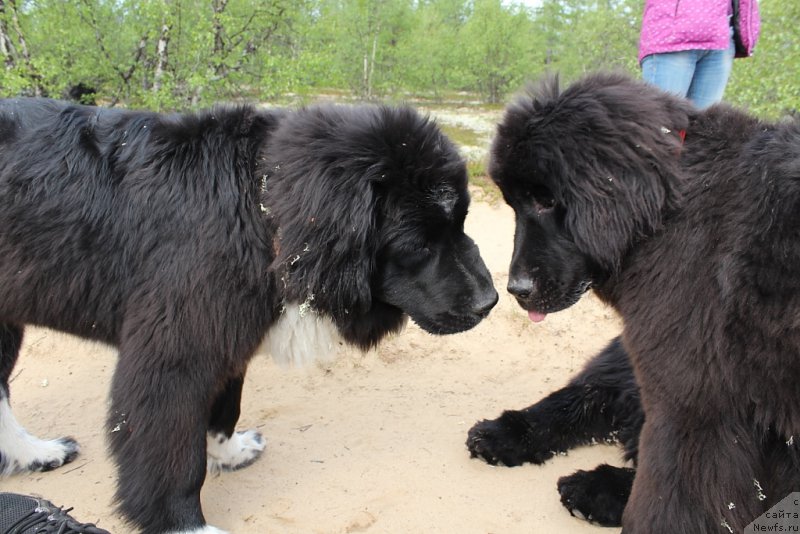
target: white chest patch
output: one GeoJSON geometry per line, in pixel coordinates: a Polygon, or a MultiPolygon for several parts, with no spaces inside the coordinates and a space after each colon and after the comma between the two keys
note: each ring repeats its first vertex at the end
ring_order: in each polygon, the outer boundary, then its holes
{"type": "Polygon", "coordinates": [[[335,356],[342,341],[337,329],[330,318],[314,311],[306,304],[291,303],[286,305],[281,315],[274,325],[269,329],[258,352],[266,352],[270,354],[275,362],[283,366],[305,366],[318,361],[329,361],[335,356]]]}

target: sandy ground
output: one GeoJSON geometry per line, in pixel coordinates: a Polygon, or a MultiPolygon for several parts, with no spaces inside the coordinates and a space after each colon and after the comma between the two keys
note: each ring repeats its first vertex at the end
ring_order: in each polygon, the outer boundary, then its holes
{"type": "MultiPolygon", "coordinates": [[[[246,469],[207,478],[202,497],[206,518],[211,524],[234,533],[526,533],[613,534],[619,531],[589,525],[572,517],[561,507],[555,486],[559,476],[604,462],[620,465],[620,450],[609,446],[587,447],[553,459],[544,466],[494,467],[470,458],[464,444],[468,430],[476,420],[497,417],[503,409],[524,407],[564,384],[575,371],[621,329],[618,318],[589,294],[573,308],[533,325],[505,292],[506,272],[512,251],[513,215],[507,207],[474,201],[467,223],[467,231],[478,243],[502,297],[487,321],[468,333],[436,339],[413,325],[369,354],[344,354],[334,362],[302,370],[280,368],[264,356],[252,362],[245,387],[242,428],[258,427],[268,439],[264,457],[246,469]]],[[[0,491],[41,494],[59,504],[76,507],[74,512],[81,521],[94,521],[117,534],[131,531],[111,509],[115,473],[106,451],[102,426],[115,355],[111,349],[45,330],[29,328],[23,353],[13,375],[12,400],[17,417],[31,432],[42,437],[73,435],[82,445],[82,454],[71,464],[49,473],[15,476],[0,481],[0,491]]]]}

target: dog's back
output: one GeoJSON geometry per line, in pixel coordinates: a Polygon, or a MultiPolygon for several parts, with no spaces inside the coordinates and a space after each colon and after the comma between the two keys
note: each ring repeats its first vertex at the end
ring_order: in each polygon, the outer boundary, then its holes
{"type": "MultiPolygon", "coordinates": [[[[173,288],[184,287],[201,274],[177,271],[199,263],[167,259],[189,256],[200,258],[215,254],[208,243],[225,243],[227,239],[210,239],[211,235],[228,235],[231,230],[218,222],[233,219],[208,217],[213,194],[241,198],[240,188],[259,188],[251,179],[257,143],[248,136],[262,140],[269,116],[247,108],[220,109],[202,114],[163,116],[151,113],[98,108],[42,99],[0,100],[0,316],[16,322],[45,325],[85,337],[116,343],[124,310],[133,293],[163,291],[152,286],[153,280],[171,280],[173,288]],[[206,150],[230,159],[226,177],[204,169],[206,150]],[[177,270],[166,277],[152,271],[172,265],[177,270]],[[226,135],[232,127],[246,130],[238,136],[226,135]]],[[[233,201],[226,205],[246,215],[247,210],[233,201]]]]}

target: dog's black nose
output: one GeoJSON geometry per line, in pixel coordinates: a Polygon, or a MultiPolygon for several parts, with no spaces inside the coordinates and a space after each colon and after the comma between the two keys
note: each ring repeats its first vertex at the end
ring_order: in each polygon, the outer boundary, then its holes
{"type": "Polygon", "coordinates": [[[473,312],[478,315],[484,317],[488,315],[491,310],[497,303],[499,299],[499,294],[493,290],[488,294],[484,298],[477,302],[473,308],[473,312]]]}
{"type": "Polygon", "coordinates": [[[517,277],[513,278],[510,278],[507,287],[507,291],[514,296],[521,299],[528,299],[531,295],[534,289],[534,283],[532,279],[528,277],[517,277]]]}

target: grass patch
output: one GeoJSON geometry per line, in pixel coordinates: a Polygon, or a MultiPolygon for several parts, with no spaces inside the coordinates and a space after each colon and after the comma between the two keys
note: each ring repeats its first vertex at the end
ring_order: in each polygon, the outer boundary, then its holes
{"type": "Polygon", "coordinates": [[[490,204],[496,204],[502,202],[502,195],[499,189],[490,178],[486,170],[485,162],[481,162],[467,161],[467,167],[469,182],[473,199],[489,203],[490,204]]]}
{"type": "Polygon", "coordinates": [[[459,126],[450,124],[445,124],[439,121],[438,125],[443,132],[456,144],[462,146],[480,146],[485,144],[483,137],[477,132],[469,128],[459,126]]]}

